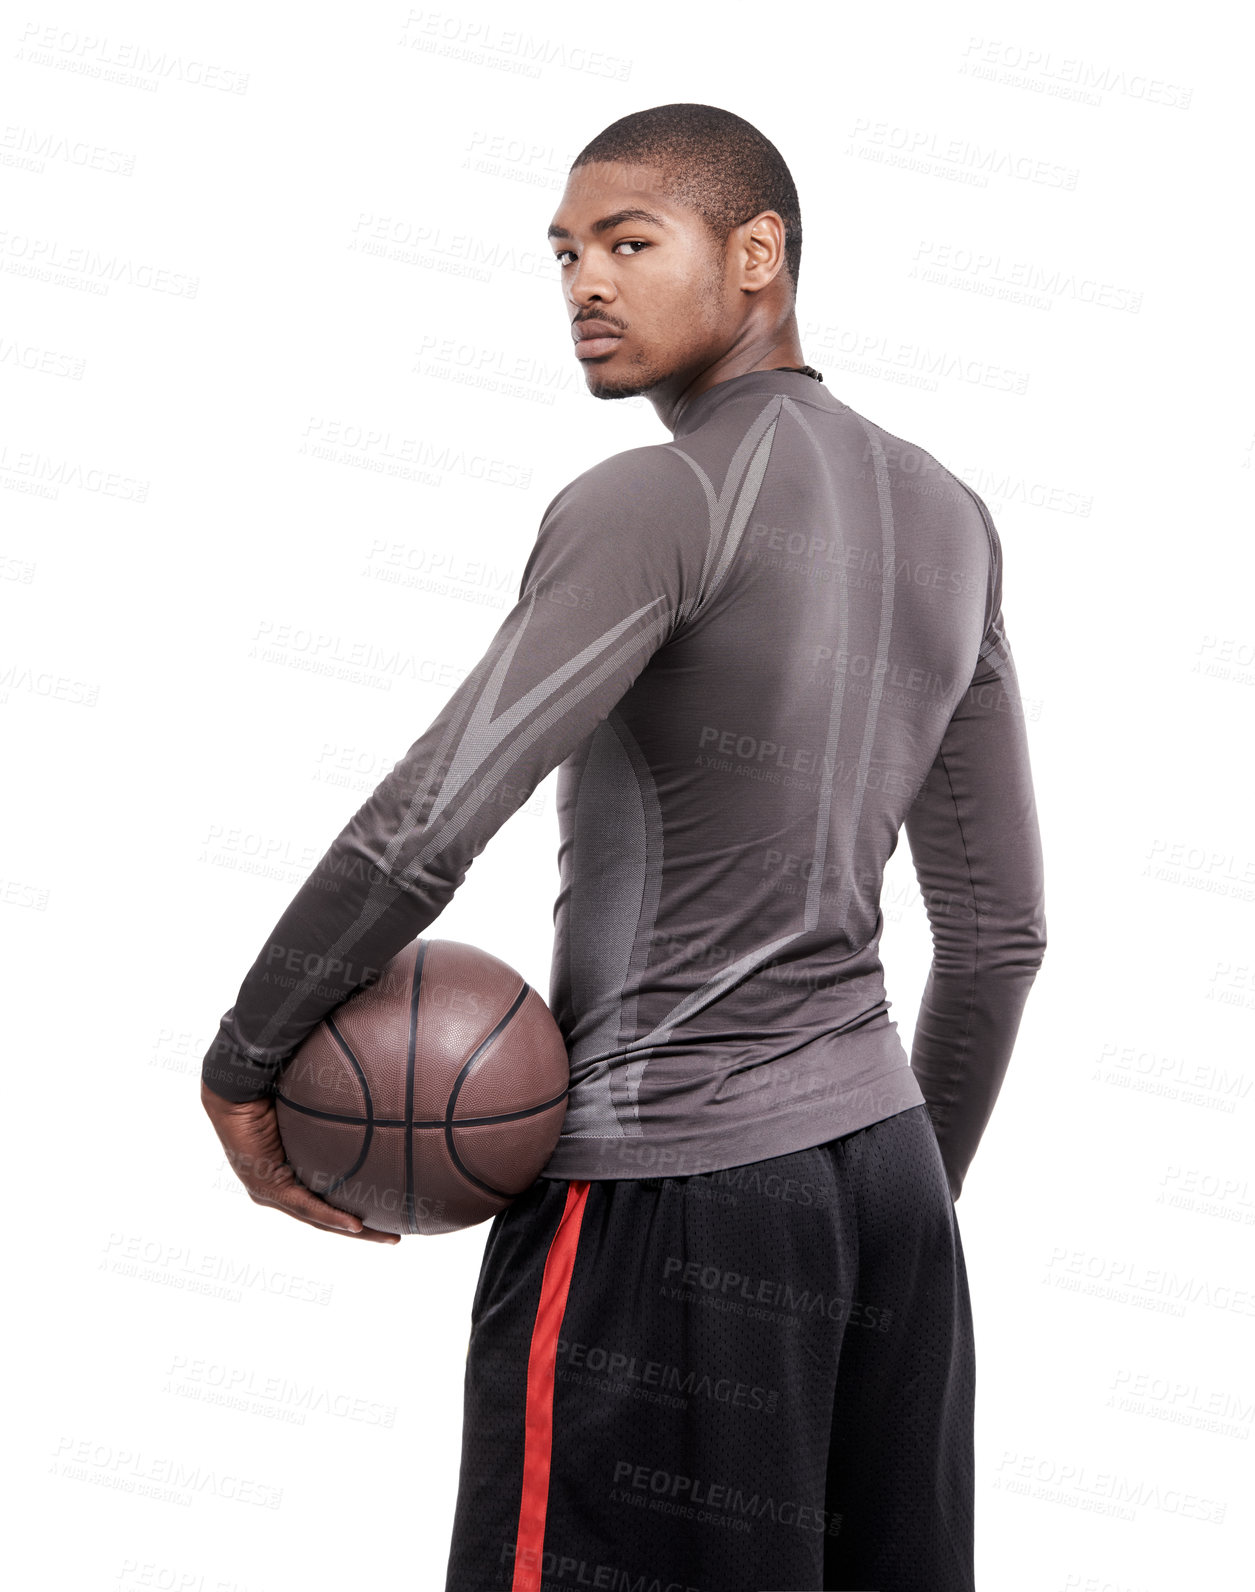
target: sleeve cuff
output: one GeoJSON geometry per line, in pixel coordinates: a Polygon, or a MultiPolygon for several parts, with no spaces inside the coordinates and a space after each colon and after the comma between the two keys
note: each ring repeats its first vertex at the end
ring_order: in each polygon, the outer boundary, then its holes
{"type": "Polygon", "coordinates": [[[235,1103],[264,1098],[274,1092],[282,1061],[273,1059],[255,1059],[242,1049],[227,1030],[230,1013],[223,1020],[215,1037],[204,1057],[201,1072],[202,1082],[215,1093],[235,1103]]]}

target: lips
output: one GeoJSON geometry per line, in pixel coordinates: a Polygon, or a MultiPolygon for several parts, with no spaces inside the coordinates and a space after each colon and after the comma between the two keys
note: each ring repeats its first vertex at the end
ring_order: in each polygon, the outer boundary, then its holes
{"type": "Polygon", "coordinates": [[[573,324],[573,335],[576,340],[575,351],[578,358],[583,359],[597,358],[613,351],[620,343],[622,334],[608,323],[594,318],[573,324]]]}

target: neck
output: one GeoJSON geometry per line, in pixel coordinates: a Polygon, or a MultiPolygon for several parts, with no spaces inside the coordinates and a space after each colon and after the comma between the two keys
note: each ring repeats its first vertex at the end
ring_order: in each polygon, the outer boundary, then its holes
{"type": "Polygon", "coordinates": [[[753,371],[786,368],[802,369],[818,378],[818,372],[804,364],[795,319],[791,315],[786,325],[765,347],[752,348],[742,347],[730,351],[703,369],[680,389],[667,381],[650,390],[648,396],[660,420],[670,431],[684,408],[699,395],[722,382],[753,371]]]}

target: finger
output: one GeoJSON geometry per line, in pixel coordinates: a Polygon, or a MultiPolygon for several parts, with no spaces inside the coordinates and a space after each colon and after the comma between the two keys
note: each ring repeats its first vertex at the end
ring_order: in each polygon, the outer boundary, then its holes
{"type": "Polygon", "coordinates": [[[396,1243],[401,1236],[366,1227],[356,1216],[326,1202],[302,1184],[294,1167],[287,1161],[279,1132],[273,1099],[231,1109],[219,1133],[231,1164],[255,1202],[269,1205],[323,1230],[373,1242],[396,1243]]]}
{"type": "Polygon", "coordinates": [[[399,1242],[400,1235],[381,1231],[367,1226],[349,1212],[340,1209],[322,1200],[298,1183],[292,1183],[280,1188],[272,1187],[259,1192],[258,1202],[269,1205],[322,1230],[374,1242],[392,1243],[399,1242]]]}

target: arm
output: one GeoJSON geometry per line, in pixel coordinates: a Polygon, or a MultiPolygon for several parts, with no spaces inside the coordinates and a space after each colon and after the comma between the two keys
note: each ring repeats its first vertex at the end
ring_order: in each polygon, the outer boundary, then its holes
{"type": "Polygon", "coordinates": [[[907,816],[905,826],[932,932],[934,953],[917,1020],[910,1059],[936,1132],[952,1194],[956,1200],[1001,1088],[1028,994],[1044,955],[1046,935],[1042,852],[1017,675],[1001,617],[1001,545],[983,504],[977,499],[990,539],[992,562],[987,624],[973,678],[947,726],[936,759],[907,816]]]}
{"type": "Polygon", "coordinates": [[[559,492],[547,507],[521,580],[519,596],[474,667],[424,732],[337,836],[280,918],[249,970],[202,1063],[202,1086],[231,1103],[255,1100],[272,1093],[277,1073],[323,1017],[357,989],[376,980],[387,961],[431,925],[457,889],[475,856],[548,773],[569,755],[608,714],[682,618],[701,575],[676,532],[678,493],[695,491],[692,475],[663,445],[629,449],[591,468],[559,492]]]}

